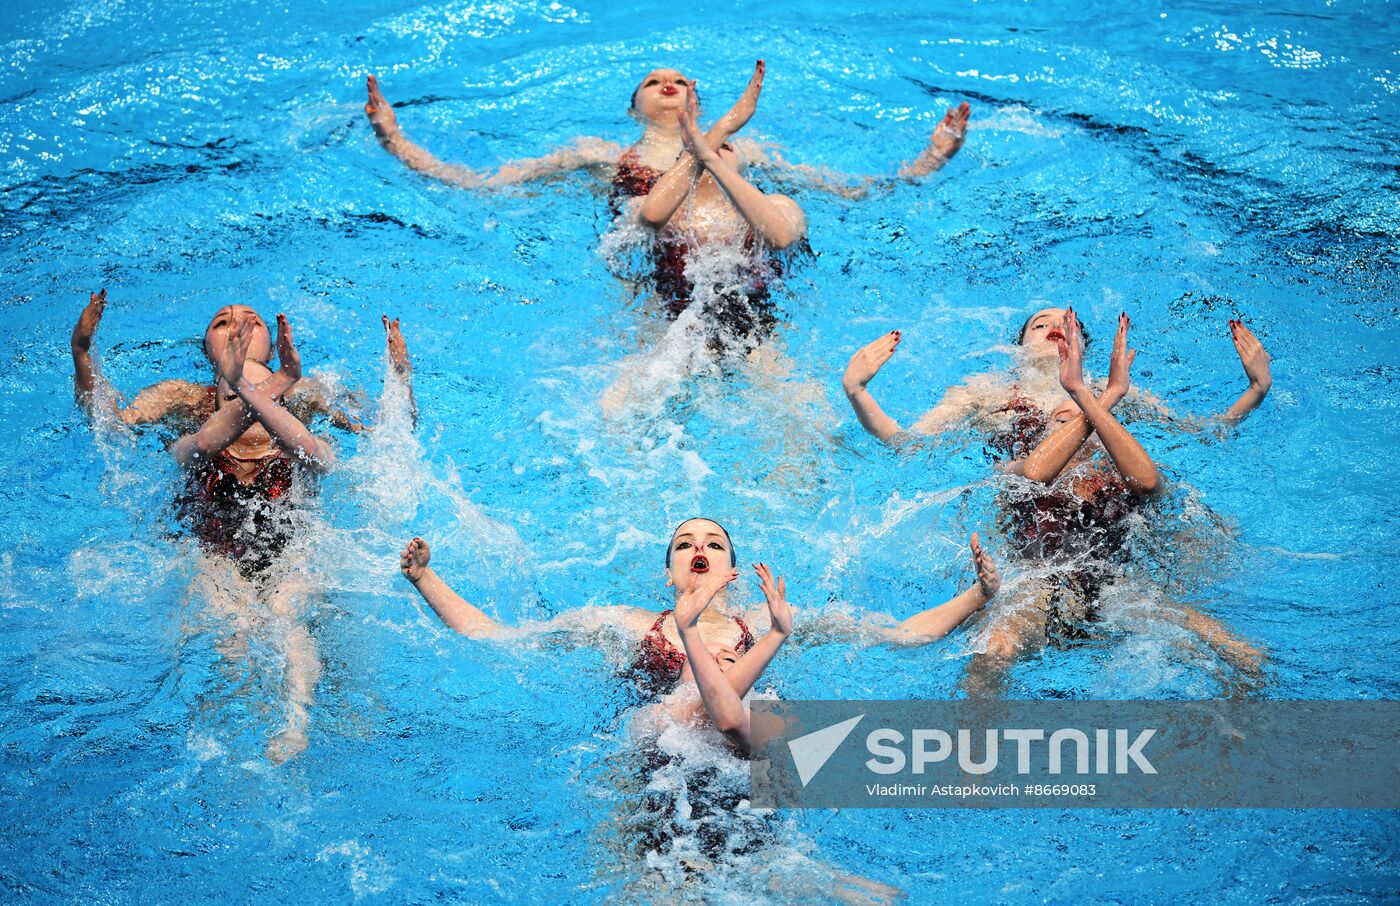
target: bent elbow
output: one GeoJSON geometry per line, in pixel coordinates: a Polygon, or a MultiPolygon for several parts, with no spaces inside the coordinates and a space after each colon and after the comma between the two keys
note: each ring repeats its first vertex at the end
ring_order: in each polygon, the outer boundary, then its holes
{"type": "Polygon", "coordinates": [[[735,714],[718,715],[714,720],[715,726],[721,732],[727,734],[736,734],[742,731],[744,722],[741,715],[735,714]]]}
{"type": "Polygon", "coordinates": [[[665,226],[669,219],[661,217],[653,212],[649,212],[645,205],[638,209],[636,219],[639,224],[645,228],[653,232],[659,231],[665,226]]]}
{"type": "Polygon", "coordinates": [[[768,245],[775,250],[785,250],[795,243],[796,238],[790,231],[779,231],[768,236],[768,245]]]}
{"type": "Polygon", "coordinates": [[[1149,475],[1135,481],[1133,490],[1140,496],[1152,496],[1159,492],[1161,487],[1160,476],[1158,472],[1154,469],[1149,475]]]}
{"type": "MultiPolygon", "coordinates": [[[[1056,476],[1049,473],[1049,470],[1041,466],[1024,463],[1019,466],[1019,474],[1026,479],[1042,484],[1050,484],[1056,476]]],[[[1013,465],[1010,469],[1014,471],[1016,467],[1013,465]]]]}
{"type": "Polygon", "coordinates": [[[803,237],[803,232],[795,227],[789,224],[767,232],[766,239],[770,247],[776,250],[785,250],[796,244],[803,237]]]}

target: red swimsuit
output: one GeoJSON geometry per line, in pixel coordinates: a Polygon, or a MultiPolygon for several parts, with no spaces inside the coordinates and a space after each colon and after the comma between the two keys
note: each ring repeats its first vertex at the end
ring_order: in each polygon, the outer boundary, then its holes
{"type": "MultiPolygon", "coordinates": [[[[746,287],[742,289],[727,287],[718,290],[714,314],[717,322],[740,337],[755,334],[766,335],[777,323],[769,297],[768,283],[782,273],[777,261],[761,253],[751,230],[743,243],[751,263],[746,287]]],[[[686,265],[691,246],[681,232],[663,229],[656,235],[652,250],[652,277],[656,292],[671,317],[676,317],[691,304],[695,286],[686,276],[686,265]]],[[[657,170],[641,163],[635,150],[629,149],[619,159],[613,182],[613,211],[620,214],[619,199],[626,197],[641,197],[649,194],[662,174],[657,170]]]]}
{"type": "MultiPolygon", "coordinates": [[[[639,644],[639,650],[629,672],[640,681],[655,687],[674,685],[679,679],[686,661],[686,654],[677,648],[665,635],[662,629],[665,619],[674,612],[668,609],[662,612],[639,644]]],[[[755,639],[744,621],[738,616],[732,617],[742,633],[735,651],[741,655],[754,645],[755,639]]]]}
{"type": "MultiPolygon", "coordinates": [[[[291,529],[286,499],[292,487],[294,477],[292,461],[283,452],[258,460],[252,480],[246,484],[239,480],[236,462],[247,462],[222,451],[200,467],[189,472],[183,493],[177,498],[177,509],[205,550],[233,559],[246,575],[265,571],[290,539],[291,529]]],[[[214,411],[214,390],[211,386],[207,403],[208,415],[214,411]]]]}
{"type": "MultiPolygon", "coordinates": [[[[1003,501],[1000,526],[1017,555],[1041,565],[1059,565],[1050,573],[1054,580],[1047,621],[1047,637],[1058,642],[1089,637],[1083,623],[1097,619],[1094,601],[1113,572],[1110,561],[1124,549],[1128,529],[1126,518],[1138,502],[1117,472],[1100,471],[1071,485],[1052,486],[1036,494],[1017,494],[1003,501]],[[1078,606],[1066,599],[1067,594],[1078,600],[1078,606]]],[[[1011,414],[1009,426],[990,437],[990,445],[999,453],[1018,460],[1027,457],[1044,437],[1050,421],[1043,411],[1016,388],[1003,412],[1011,414]]]]}

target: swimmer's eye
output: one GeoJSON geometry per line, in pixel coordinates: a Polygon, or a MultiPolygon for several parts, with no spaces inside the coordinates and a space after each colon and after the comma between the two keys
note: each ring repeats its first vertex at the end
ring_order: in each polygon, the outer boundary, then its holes
{"type": "Polygon", "coordinates": [[[690,542],[686,541],[682,541],[677,543],[675,550],[680,550],[686,548],[690,546],[690,542]]]}
{"type": "Polygon", "coordinates": [[[654,79],[649,79],[644,83],[644,87],[648,87],[659,84],[659,80],[652,78],[654,79]]]}
{"type": "Polygon", "coordinates": [[[724,549],[722,545],[718,542],[713,541],[709,543],[709,547],[713,549],[723,551],[724,549]]]}

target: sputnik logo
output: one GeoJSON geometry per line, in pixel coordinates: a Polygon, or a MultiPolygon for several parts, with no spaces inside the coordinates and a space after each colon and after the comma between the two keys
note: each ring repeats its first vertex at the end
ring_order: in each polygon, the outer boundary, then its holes
{"type": "Polygon", "coordinates": [[[805,788],[809,782],[821,769],[865,715],[861,714],[855,717],[802,736],[792,739],[788,743],[801,784],[805,788]]]}

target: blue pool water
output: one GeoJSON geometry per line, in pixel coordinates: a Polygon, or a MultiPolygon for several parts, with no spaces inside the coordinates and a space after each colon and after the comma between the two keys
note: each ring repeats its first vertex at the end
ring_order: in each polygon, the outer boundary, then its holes
{"type": "MultiPolygon", "coordinates": [[[[964,435],[899,453],[879,446],[855,424],[838,385],[848,355],[881,332],[901,327],[906,340],[875,386],[886,409],[907,424],[965,375],[1008,367],[1007,338],[1033,308],[1071,302],[1095,335],[1089,366],[1102,374],[1113,317],[1133,314],[1139,382],[1184,415],[1222,410],[1244,386],[1224,321],[1243,316],[1273,354],[1275,391],[1234,437],[1216,443],[1142,426],[1172,485],[1154,524],[1141,531],[1142,569],[1110,609],[1111,642],[1048,653],[1014,668],[1013,697],[1205,698],[1226,692],[1229,671],[1153,613],[1164,600],[1193,602],[1268,653],[1266,698],[1396,698],[1398,514],[1390,459],[1397,447],[1400,19],[1388,3],[966,3],[929,13],[831,3],[687,4],[122,2],[10,2],[0,23],[0,224],[6,363],[0,395],[6,516],[0,546],[0,890],[5,900],[218,901],[273,898],[589,902],[625,897],[644,869],[622,854],[616,819],[636,796],[628,717],[637,700],[604,653],[470,642],[445,632],[396,573],[396,550],[413,533],[430,538],[441,574],[507,622],[597,603],[666,607],[660,560],[668,530],[684,516],[712,513],[732,529],[741,559],[774,563],[799,606],[909,614],[967,580],[965,536],[976,529],[998,556],[992,472],[980,443],[964,435]],[[750,133],[832,172],[885,175],[916,152],[947,104],[969,99],[974,121],[966,149],[941,175],[857,202],[803,192],[814,255],[791,266],[779,292],[781,356],[719,372],[634,293],[602,192],[583,175],[516,191],[474,195],[425,182],[380,151],[362,114],[364,73],[376,72],[409,134],[445,158],[480,166],[543,153],[580,134],[631,141],[626,101],[639,76],[661,64],[694,74],[707,98],[733,98],[761,55],[769,75],[750,133]],[[197,339],[214,308],[234,301],[289,314],[312,372],[364,395],[375,435],[337,437],[341,466],[326,479],[286,569],[309,584],[299,601],[324,663],[306,753],[276,769],[261,754],[280,713],[285,624],[268,616],[242,653],[167,506],[178,476],[156,435],[91,430],[72,404],[67,336],[88,292],[104,285],[111,299],[97,342],[105,372],[122,391],[207,373],[197,339]],[[416,361],[419,429],[381,391],[383,311],[401,317],[416,361]],[[598,402],[623,377],[644,390],[609,417],[598,402]]],[[[1346,903],[1395,899],[1400,888],[1394,812],[853,811],[786,815],[778,836],[813,859],[903,887],[916,901],[1346,903]]],[[[943,698],[957,693],[976,629],[930,648],[895,652],[831,646],[783,652],[763,682],[787,698],[943,698]]],[[[769,854],[711,875],[709,899],[808,899],[769,854]],[[776,887],[750,888],[774,862],[776,887]]]]}

